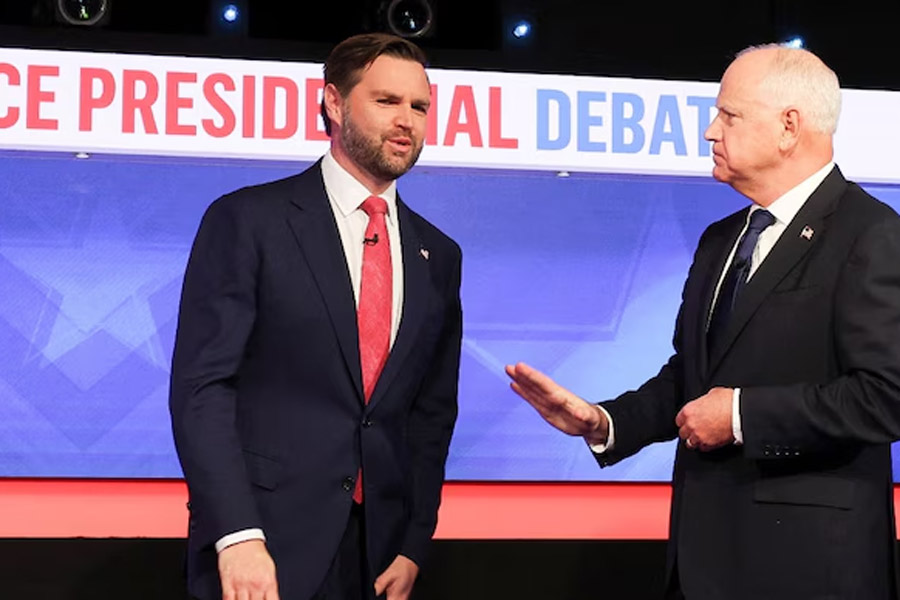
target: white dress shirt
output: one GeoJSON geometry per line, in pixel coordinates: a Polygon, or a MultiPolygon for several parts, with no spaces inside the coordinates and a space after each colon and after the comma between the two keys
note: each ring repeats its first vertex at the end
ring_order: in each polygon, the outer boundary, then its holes
{"type": "MultiPolygon", "coordinates": [[[[322,158],[321,168],[325,188],[341,240],[357,306],[359,301],[365,233],[369,217],[359,206],[372,194],[367,189],[337,162],[330,151],[322,158]]],[[[402,315],[403,292],[403,274],[402,251],[397,211],[396,182],[391,182],[390,186],[379,196],[385,200],[388,208],[385,221],[390,243],[392,270],[392,320],[390,344],[394,343],[402,315]]],[[[227,534],[214,544],[218,553],[228,546],[253,539],[265,540],[264,532],[256,527],[227,534]]]]}
{"type": "MultiPolygon", "coordinates": [[[[765,208],[776,218],[775,222],[760,233],[756,246],[753,251],[748,279],[752,277],[801,208],[834,167],[834,163],[830,162],[819,170],[771,203],[767,208],[755,204],[751,206],[743,228],[735,241],[718,281],[711,307],[715,307],[721,286],[732,262],[738,243],[749,225],[749,218],[753,211],[765,208]]],[[[732,429],[736,444],[743,444],[743,439],[740,415],[740,388],[734,388],[732,399],[732,429]]],[[[591,449],[598,454],[612,449],[615,441],[613,422],[608,412],[600,406],[609,421],[609,433],[606,444],[592,445],[591,449]]],[[[706,319],[708,325],[712,310],[706,319]]]]}

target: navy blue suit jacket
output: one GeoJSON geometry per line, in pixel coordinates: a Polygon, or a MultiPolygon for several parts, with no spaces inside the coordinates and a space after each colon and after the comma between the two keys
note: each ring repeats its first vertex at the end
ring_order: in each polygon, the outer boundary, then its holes
{"type": "Polygon", "coordinates": [[[805,203],[742,292],[718,347],[708,348],[706,326],[718,278],[746,220],[747,208],[710,226],[702,236],[686,282],[674,340],[675,353],[658,374],[639,389],[603,404],[614,420],[616,438],[614,450],[598,457],[601,465],[613,464],[652,442],[676,438],[675,416],[683,405],[717,386],[742,388],[740,410],[744,442],[705,453],[678,445],[674,471],[669,557],[670,576],[677,572],[685,597],[707,600],[895,599],[895,534],[892,495],[890,442],[900,437],[900,219],[893,210],[845,180],[836,167],[805,203]]]}
{"type": "Polygon", "coordinates": [[[401,323],[391,353],[368,405],[363,399],[354,296],[340,238],[318,165],[284,180],[238,190],[217,200],[207,209],[196,237],[185,276],[172,369],[170,407],[176,445],[190,492],[188,577],[190,592],[199,599],[221,598],[214,543],[225,534],[248,528],[263,528],[276,566],[282,599],[305,600],[315,593],[334,555],[348,519],[355,477],[361,465],[364,473],[367,547],[372,572],[377,575],[400,553],[421,564],[434,529],[448,447],[457,412],[457,381],[461,339],[460,276],[461,252],[455,243],[397,199],[403,260],[404,300],[401,323]]]}

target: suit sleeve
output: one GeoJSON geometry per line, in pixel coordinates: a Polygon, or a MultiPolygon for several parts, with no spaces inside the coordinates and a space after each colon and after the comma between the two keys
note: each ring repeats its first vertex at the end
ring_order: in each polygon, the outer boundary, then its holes
{"type": "Polygon", "coordinates": [[[823,384],[800,383],[792,385],[752,387],[743,388],[741,394],[741,414],[746,456],[752,459],[772,456],[771,448],[778,447],[781,454],[798,456],[827,451],[837,444],[885,444],[900,438],[900,219],[893,217],[871,226],[860,235],[844,265],[834,265],[842,270],[835,292],[834,341],[840,376],[823,384]]]}
{"type": "Polygon", "coordinates": [[[199,539],[210,544],[224,535],[242,529],[261,527],[246,472],[236,425],[236,381],[245,346],[254,322],[257,254],[248,219],[240,213],[241,204],[226,196],[212,204],[203,218],[190,255],[183,285],[171,378],[170,407],[175,443],[189,489],[192,521],[199,539]]]}
{"type": "Polygon", "coordinates": [[[462,317],[460,296],[461,260],[458,248],[454,245],[455,257],[444,295],[447,301],[443,326],[438,343],[438,348],[411,410],[409,421],[409,450],[411,458],[411,501],[410,520],[400,553],[420,565],[424,562],[430,541],[435,529],[450,441],[458,412],[457,397],[462,331],[462,317]]]}

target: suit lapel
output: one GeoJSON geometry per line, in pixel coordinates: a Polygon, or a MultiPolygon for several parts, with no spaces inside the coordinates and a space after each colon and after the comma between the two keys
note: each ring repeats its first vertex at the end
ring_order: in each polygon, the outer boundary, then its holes
{"type": "Polygon", "coordinates": [[[425,249],[415,228],[410,210],[398,197],[397,203],[403,265],[404,281],[402,318],[395,341],[369,402],[370,409],[376,405],[397,375],[413,347],[426,315],[429,302],[430,278],[428,261],[421,251],[425,249]]]}
{"type": "Polygon", "coordinates": [[[357,391],[359,402],[363,400],[355,301],[351,282],[340,237],[323,184],[320,161],[300,176],[297,188],[288,211],[287,219],[323,298],[347,368],[357,391]]]}
{"type": "Polygon", "coordinates": [[[709,366],[710,372],[715,369],[740,333],[765,299],[777,285],[816,243],[820,241],[826,233],[826,218],[836,207],[837,202],[847,185],[836,166],[801,208],[746,286],[740,296],[732,314],[728,327],[718,347],[712,349],[709,366]],[[800,234],[807,228],[811,229],[815,234],[808,239],[800,234]]]}

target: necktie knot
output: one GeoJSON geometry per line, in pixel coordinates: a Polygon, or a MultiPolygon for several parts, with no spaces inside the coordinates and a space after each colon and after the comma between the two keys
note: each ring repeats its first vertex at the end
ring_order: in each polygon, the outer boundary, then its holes
{"type": "Polygon", "coordinates": [[[760,233],[775,222],[775,217],[768,211],[764,209],[760,209],[752,212],[750,216],[750,221],[748,226],[748,230],[760,233]]]}
{"type": "Polygon", "coordinates": [[[374,195],[369,197],[361,204],[360,208],[371,218],[375,214],[385,215],[387,212],[387,202],[382,198],[374,195]]]}
{"type": "Polygon", "coordinates": [[[731,314],[743,289],[746,284],[751,270],[753,253],[758,241],[760,233],[775,222],[775,217],[765,209],[759,209],[752,212],[746,230],[741,237],[738,243],[730,266],[727,270],[719,291],[715,307],[708,326],[709,347],[712,348],[716,345],[718,337],[722,334],[727,326],[731,314]]]}

